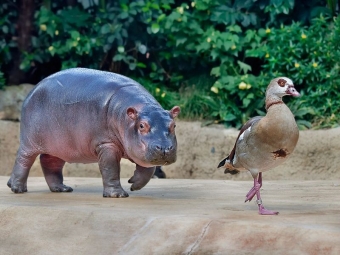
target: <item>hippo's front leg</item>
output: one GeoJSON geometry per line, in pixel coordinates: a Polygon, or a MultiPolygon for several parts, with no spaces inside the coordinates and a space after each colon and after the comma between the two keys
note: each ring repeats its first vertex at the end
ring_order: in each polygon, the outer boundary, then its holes
{"type": "Polygon", "coordinates": [[[103,192],[103,197],[108,197],[121,198],[129,196],[127,192],[121,187],[120,178],[120,166],[121,154],[119,150],[113,145],[109,144],[103,144],[98,146],[97,150],[99,166],[102,176],[104,189],[103,192]]]}
{"type": "Polygon", "coordinates": [[[136,170],[134,171],[134,175],[127,181],[130,183],[132,183],[130,190],[132,191],[136,190],[140,190],[142,188],[149,182],[155,171],[156,167],[153,167],[147,168],[137,165],[136,166],[136,170]]]}

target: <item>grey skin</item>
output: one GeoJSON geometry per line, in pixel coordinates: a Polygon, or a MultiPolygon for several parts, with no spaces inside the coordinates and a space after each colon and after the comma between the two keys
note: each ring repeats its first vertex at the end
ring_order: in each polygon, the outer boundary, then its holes
{"type": "Polygon", "coordinates": [[[23,103],[20,132],[20,144],[12,173],[7,185],[16,193],[27,192],[27,180],[30,169],[36,157],[40,154],[40,161],[47,184],[52,192],[72,192],[72,188],[63,184],[62,170],[65,162],[74,163],[89,163],[98,162],[102,176],[104,189],[103,197],[129,197],[128,193],[120,186],[120,158],[127,158],[136,164],[136,169],[133,176],[129,180],[132,191],[141,189],[148,183],[155,170],[155,166],[160,165],[170,164],[176,161],[177,143],[175,133],[175,125],[174,118],[180,113],[180,109],[177,105],[169,111],[164,110],[160,105],[141,85],[129,78],[113,73],[82,68],[74,68],[59,72],[44,79],[32,90],[23,103]]]}

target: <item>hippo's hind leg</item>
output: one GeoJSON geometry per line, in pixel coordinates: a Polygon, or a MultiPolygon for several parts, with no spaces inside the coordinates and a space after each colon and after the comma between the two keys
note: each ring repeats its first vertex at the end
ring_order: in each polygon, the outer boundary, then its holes
{"type": "Polygon", "coordinates": [[[15,162],[11,176],[7,184],[11,189],[14,193],[20,193],[27,192],[27,180],[29,173],[31,167],[34,162],[36,157],[39,154],[28,153],[20,147],[17,153],[16,159],[15,162]]]}
{"type": "Polygon", "coordinates": [[[50,154],[41,154],[40,157],[40,161],[43,172],[47,183],[49,187],[52,192],[72,192],[73,190],[72,188],[63,184],[63,179],[62,170],[65,163],[65,161],[57,157],[49,155],[50,154]]]}
{"type": "Polygon", "coordinates": [[[131,191],[138,190],[139,190],[142,188],[149,182],[153,175],[155,171],[156,167],[153,167],[147,168],[137,165],[136,166],[136,170],[134,171],[134,175],[127,181],[130,183],[132,183],[131,187],[131,191]]]}

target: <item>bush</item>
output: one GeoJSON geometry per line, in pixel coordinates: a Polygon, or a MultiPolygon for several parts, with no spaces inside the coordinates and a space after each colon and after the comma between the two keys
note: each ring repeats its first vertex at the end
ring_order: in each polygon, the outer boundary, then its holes
{"type": "Polygon", "coordinates": [[[168,3],[173,1],[154,1],[146,4],[142,1],[133,1],[128,4],[115,2],[113,4],[109,4],[103,9],[98,6],[91,6],[84,10],[82,6],[65,9],[61,9],[56,12],[52,10],[43,7],[37,12],[36,19],[38,35],[32,38],[34,49],[31,53],[26,55],[26,58],[21,67],[23,69],[29,69],[33,60],[41,63],[49,61],[53,56],[57,56],[62,62],[62,69],[79,66],[100,69],[104,69],[119,72],[124,72],[124,67],[128,70],[134,70],[138,67],[141,71],[147,66],[138,60],[142,55],[144,59],[149,50],[146,45],[153,37],[149,35],[155,33],[159,30],[158,20],[161,19],[162,10],[171,8],[168,3]]]}
{"type": "Polygon", "coordinates": [[[299,23],[294,23],[288,26],[282,26],[279,28],[268,29],[268,33],[264,34],[262,46],[256,49],[247,51],[247,55],[249,56],[262,58],[265,63],[262,67],[262,72],[261,76],[268,77],[289,76],[295,83],[297,88],[302,91],[302,97],[296,99],[290,104],[301,124],[307,127],[334,127],[339,125],[340,119],[340,96],[338,92],[340,88],[340,67],[338,62],[340,54],[339,44],[340,26],[339,17],[334,22],[329,18],[322,16],[313,20],[310,27],[303,26],[299,23]]]}
{"type": "MultiPolygon", "coordinates": [[[[287,101],[296,116],[301,128],[338,126],[339,120],[339,99],[337,95],[339,83],[339,64],[335,61],[339,59],[339,18],[335,22],[325,17],[336,12],[335,4],[331,5],[331,12],[326,6],[326,1],[263,0],[253,1],[233,0],[198,0],[194,1],[152,0],[121,1],[101,0],[97,6],[93,1],[89,1],[89,6],[78,5],[65,7],[65,1],[46,1],[36,12],[34,19],[36,29],[32,34],[32,46],[27,52],[23,52],[25,58],[19,67],[28,73],[37,68],[57,60],[62,64],[61,69],[79,66],[117,72],[135,78],[150,91],[166,109],[178,103],[182,108],[182,117],[193,119],[206,119],[223,123],[229,126],[239,127],[252,116],[264,114],[264,92],[270,80],[280,75],[291,77],[304,97],[287,101]],[[320,17],[311,22],[314,16],[320,17]]],[[[13,64],[12,50],[16,45],[15,19],[18,15],[15,4],[5,4],[0,7],[0,23],[2,27],[0,43],[0,57],[2,71],[13,64]]]]}

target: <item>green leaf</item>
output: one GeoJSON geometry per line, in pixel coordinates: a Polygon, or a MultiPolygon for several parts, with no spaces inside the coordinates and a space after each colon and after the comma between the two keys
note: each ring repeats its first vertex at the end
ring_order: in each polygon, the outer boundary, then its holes
{"type": "Polygon", "coordinates": [[[220,72],[220,66],[212,68],[211,73],[210,71],[210,75],[212,75],[216,77],[219,77],[221,73],[220,72]]]}
{"type": "Polygon", "coordinates": [[[219,51],[216,49],[215,49],[211,51],[210,55],[212,59],[212,60],[216,60],[216,59],[219,55],[219,51]]]}
{"type": "Polygon", "coordinates": [[[224,111],[223,116],[221,116],[224,121],[231,121],[236,119],[236,116],[234,114],[230,113],[225,114],[225,113],[224,111]]]}
{"type": "Polygon", "coordinates": [[[302,117],[307,114],[311,114],[314,115],[315,113],[315,111],[311,108],[303,107],[301,108],[297,109],[299,110],[294,111],[294,115],[300,117],[302,117]]]}
{"type": "Polygon", "coordinates": [[[250,103],[251,102],[250,99],[246,98],[245,97],[242,101],[244,107],[248,107],[248,106],[250,103]]]}
{"type": "Polygon", "coordinates": [[[127,5],[123,3],[120,4],[120,5],[123,11],[125,11],[125,12],[129,10],[127,9],[129,9],[127,5]]]}
{"type": "Polygon", "coordinates": [[[141,54],[145,54],[147,50],[147,47],[145,45],[141,44],[138,46],[138,49],[141,54]]]}
{"type": "Polygon", "coordinates": [[[312,127],[312,126],[311,122],[304,120],[298,120],[296,121],[299,128],[300,129],[308,129],[312,127]]]}
{"type": "Polygon", "coordinates": [[[157,70],[157,66],[153,61],[151,64],[151,68],[154,72],[155,71],[157,70]]]}
{"type": "Polygon", "coordinates": [[[255,98],[254,97],[254,94],[253,93],[249,93],[246,98],[251,99],[255,98]]]}
{"type": "Polygon", "coordinates": [[[158,23],[154,23],[151,25],[151,29],[152,33],[156,34],[157,33],[159,32],[160,28],[159,24],[158,23]]]}
{"type": "Polygon", "coordinates": [[[278,7],[283,4],[283,0],[271,0],[272,4],[276,7],[278,7]]]}
{"type": "Polygon", "coordinates": [[[7,34],[9,31],[9,30],[8,26],[4,25],[3,24],[2,29],[3,33],[7,34]]]}
{"type": "Polygon", "coordinates": [[[185,43],[186,42],[188,38],[186,37],[182,37],[184,38],[178,38],[176,41],[176,47],[181,44],[185,43]]]}
{"type": "Polygon", "coordinates": [[[121,54],[117,54],[113,57],[113,61],[120,61],[124,59],[125,57],[125,56],[121,54]]]}
{"type": "Polygon", "coordinates": [[[142,68],[146,68],[147,67],[144,63],[140,62],[138,62],[137,65],[137,67],[142,68]]]}
{"type": "Polygon", "coordinates": [[[120,19],[127,19],[129,17],[129,13],[127,12],[121,12],[119,16],[120,19]]]}
{"type": "Polygon", "coordinates": [[[130,63],[129,66],[130,71],[131,70],[135,70],[136,66],[136,63],[130,63]]]}
{"type": "Polygon", "coordinates": [[[227,52],[234,44],[234,43],[230,41],[226,41],[222,44],[224,45],[224,48],[227,52]]]}
{"type": "Polygon", "coordinates": [[[117,49],[119,53],[124,53],[125,52],[125,48],[123,46],[119,46],[117,49]]]}
{"type": "Polygon", "coordinates": [[[110,32],[110,25],[108,24],[106,24],[102,26],[100,30],[100,31],[102,34],[106,34],[110,32]]]}
{"type": "Polygon", "coordinates": [[[196,47],[196,51],[199,52],[203,51],[203,52],[211,48],[209,47],[211,46],[210,43],[209,43],[205,41],[204,42],[200,44],[197,46],[196,47]]]}
{"type": "Polygon", "coordinates": [[[110,35],[107,40],[111,45],[113,43],[115,39],[115,35],[110,35]]]}
{"type": "Polygon", "coordinates": [[[77,31],[74,30],[70,32],[72,38],[75,39],[79,38],[80,37],[80,33],[77,31]]]}
{"type": "Polygon", "coordinates": [[[238,60],[237,62],[239,66],[243,72],[245,74],[252,70],[251,66],[245,63],[238,60]]]}
{"type": "Polygon", "coordinates": [[[157,22],[159,22],[165,19],[166,17],[167,16],[163,13],[164,14],[159,15],[157,19],[157,22]]]}
{"type": "Polygon", "coordinates": [[[259,36],[264,37],[266,34],[266,30],[262,28],[261,27],[258,31],[259,36]]]}

